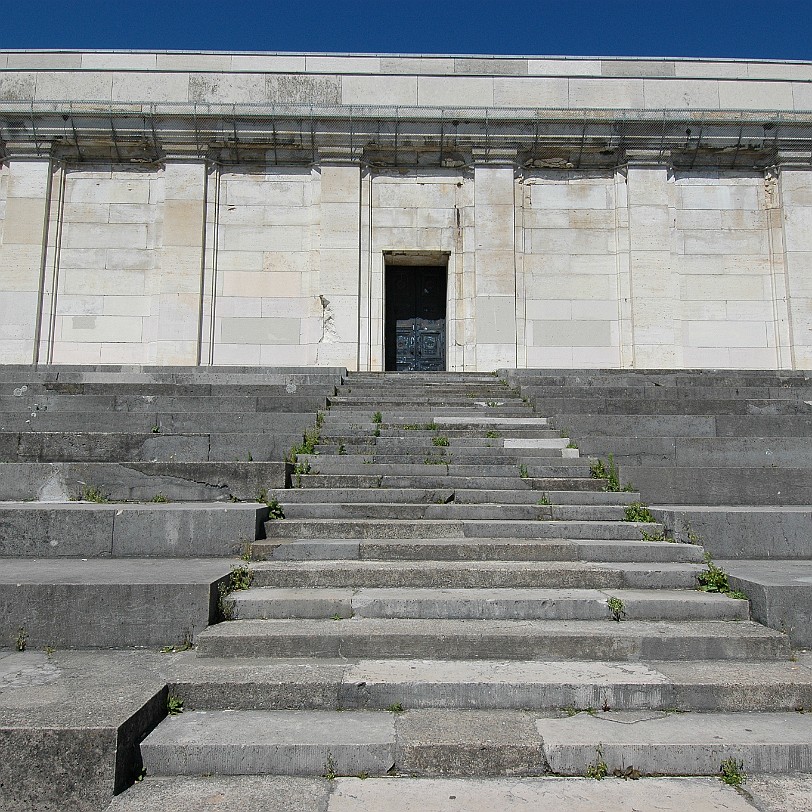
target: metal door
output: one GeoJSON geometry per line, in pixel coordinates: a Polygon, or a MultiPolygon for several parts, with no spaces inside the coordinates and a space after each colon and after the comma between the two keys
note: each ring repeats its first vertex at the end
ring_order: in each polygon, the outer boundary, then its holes
{"type": "Polygon", "coordinates": [[[386,369],[400,371],[445,371],[445,325],[446,269],[442,267],[423,267],[393,266],[386,268],[386,304],[385,347],[386,369]]]}

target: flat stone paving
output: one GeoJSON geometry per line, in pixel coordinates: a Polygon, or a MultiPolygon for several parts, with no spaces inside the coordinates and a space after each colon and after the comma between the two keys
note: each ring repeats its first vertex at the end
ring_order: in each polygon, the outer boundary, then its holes
{"type": "Polygon", "coordinates": [[[632,781],[610,778],[600,781],[579,778],[481,779],[338,778],[334,780],[287,777],[229,777],[148,779],[112,801],[107,812],[195,812],[209,810],[220,812],[437,812],[633,812],[793,812],[807,812],[812,801],[812,781],[807,777],[781,777],[757,776],[746,782],[744,792],[724,785],[716,779],[686,778],[661,778],[632,781]],[[754,801],[747,798],[747,790],[752,788],[754,801]]]}

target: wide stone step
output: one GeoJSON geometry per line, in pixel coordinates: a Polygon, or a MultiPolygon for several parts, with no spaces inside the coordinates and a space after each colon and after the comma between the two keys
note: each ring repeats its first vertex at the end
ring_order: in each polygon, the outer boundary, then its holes
{"type": "Polygon", "coordinates": [[[565,538],[641,540],[643,531],[654,533],[663,530],[660,524],[610,521],[568,520],[486,519],[425,519],[416,524],[412,518],[369,518],[345,519],[333,518],[293,519],[270,520],[264,524],[267,539],[282,538],[399,538],[403,539],[436,538],[491,538],[503,535],[509,521],[510,534],[517,538],[565,538]]]}
{"type": "Polygon", "coordinates": [[[603,620],[615,618],[607,602],[610,598],[621,602],[617,609],[618,622],[625,620],[749,620],[748,601],[732,599],[724,595],[684,590],[480,589],[321,589],[264,587],[231,594],[226,600],[238,619],[347,618],[351,617],[480,620],[603,620]]]}
{"type": "Polygon", "coordinates": [[[219,585],[227,581],[232,562],[222,559],[169,559],[165,558],[123,559],[98,558],[7,559],[0,564],[0,646],[10,647],[21,644],[31,649],[106,648],[181,646],[187,644],[210,623],[215,621],[219,585]]]}
{"type": "Polygon", "coordinates": [[[94,430],[81,432],[53,432],[42,430],[14,433],[0,432],[0,462],[91,462],[156,461],[179,462],[218,461],[277,461],[283,459],[288,450],[301,441],[301,432],[279,433],[236,432],[226,433],[171,433],[163,431],[157,423],[150,430],[138,433],[122,431],[96,432],[95,417],[87,416],[86,427],[94,430]]]}
{"type": "Polygon", "coordinates": [[[393,714],[382,712],[290,711],[251,711],[207,712],[203,711],[169,717],[142,742],[141,751],[146,769],[151,775],[323,775],[327,774],[356,775],[360,774],[385,775],[395,764],[395,735],[393,714]]]}
{"type": "Polygon", "coordinates": [[[787,660],[744,662],[719,661],[621,662],[591,661],[386,659],[365,660],[329,659],[211,658],[192,652],[175,657],[166,668],[170,694],[183,698],[187,709],[287,710],[304,709],[364,709],[383,710],[399,703],[404,709],[433,708],[530,709],[548,711],[587,709],[709,711],[789,711],[812,706],[812,670],[787,660]]]}
{"type": "Polygon", "coordinates": [[[675,562],[700,563],[703,559],[703,549],[695,545],[660,541],[497,539],[417,539],[413,540],[371,539],[276,539],[255,542],[251,547],[253,560],[297,561],[326,559],[335,560],[466,561],[573,561],[654,563],[675,562]]]}
{"type": "Polygon", "coordinates": [[[283,487],[285,479],[285,464],[281,462],[252,462],[112,462],[6,463],[0,466],[0,501],[21,501],[32,500],[65,501],[79,498],[90,489],[99,493],[102,500],[113,502],[147,502],[159,495],[173,502],[202,502],[239,500],[254,501],[266,490],[283,487]]]}
{"type": "Polygon", "coordinates": [[[521,620],[385,619],[356,617],[343,620],[237,620],[209,627],[198,635],[198,652],[203,656],[228,657],[296,657],[311,656],[328,657],[468,659],[524,659],[633,661],[644,660],[765,660],[787,657],[790,651],[786,636],[749,621],[663,621],[521,620]]]}
{"type": "Polygon", "coordinates": [[[552,505],[589,505],[596,506],[627,505],[640,499],[639,493],[625,492],[616,493],[606,492],[549,491],[542,493],[531,489],[501,490],[437,488],[311,488],[304,489],[295,488],[275,490],[272,495],[284,504],[319,503],[333,502],[344,503],[375,502],[390,503],[437,504],[451,501],[464,505],[492,504],[536,505],[545,498],[552,505]]]}
{"type": "MultiPolygon", "coordinates": [[[[413,504],[378,502],[361,503],[349,502],[304,503],[300,502],[289,503],[282,499],[286,519],[316,518],[349,519],[377,519],[388,518],[400,520],[497,520],[509,522],[518,521],[623,521],[625,512],[622,506],[545,505],[540,496],[535,504],[500,504],[496,502],[480,504],[464,504],[446,503],[440,494],[436,500],[439,504],[423,503],[413,504]]],[[[652,527],[652,533],[664,531],[661,524],[652,527]]]]}
{"type": "MultiPolygon", "coordinates": [[[[483,449],[483,453],[473,450],[456,451],[443,448],[436,448],[416,453],[402,453],[386,454],[374,449],[371,453],[361,454],[319,454],[306,456],[308,461],[323,472],[333,469],[342,471],[355,470],[357,466],[368,464],[405,467],[419,465],[442,465],[483,467],[490,469],[495,466],[500,466],[504,470],[510,466],[517,475],[522,464],[529,471],[532,466],[559,466],[562,459],[577,458],[578,452],[573,449],[548,449],[512,452],[501,449],[483,449]],[[317,464],[312,461],[314,457],[318,460],[317,464]]],[[[305,455],[301,455],[300,459],[304,460],[305,455]]],[[[589,470],[585,465],[582,470],[589,470]]]]}
{"type": "Polygon", "coordinates": [[[526,463],[507,464],[495,464],[488,460],[484,460],[479,464],[466,464],[444,461],[438,458],[432,463],[418,463],[400,462],[380,463],[372,460],[353,462],[350,458],[336,455],[323,456],[317,455],[301,455],[298,460],[303,465],[309,465],[311,473],[332,474],[377,474],[394,476],[413,475],[432,475],[434,468],[441,467],[444,473],[460,476],[481,476],[518,478],[523,472],[529,477],[541,478],[582,476],[590,477],[590,466],[593,461],[584,458],[578,459],[559,458],[553,462],[543,463],[529,459],[526,463]],[[520,467],[524,464],[526,471],[520,467]]]}
{"type": "Polygon", "coordinates": [[[440,466],[431,466],[431,471],[424,476],[414,475],[373,474],[366,471],[369,466],[364,466],[365,472],[361,474],[308,474],[294,475],[292,483],[295,488],[367,488],[371,489],[434,488],[489,490],[512,490],[524,488],[530,493],[534,491],[566,491],[592,493],[605,492],[605,481],[585,476],[509,478],[502,476],[470,476],[439,474],[436,469],[440,466]]]}
{"type": "Polygon", "coordinates": [[[407,560],[403,561],[372,560],[319,560],[315,561],[267,561],[251,565],[254,586],[295,587],[388,587],[499,588],[543,587],[552,588],[692,588],[696,587],[696,574],[705,569],[697,564],[684,562],[643,562],[639,563],[570,561],[462,561],[407,560]]]}
{"type": "Polygon", "coordinates": [[[337,437],[345,437],[351,440],[366,442],[376,436],[380,438],[391,438],[400,440],[421,439],[431,442],[431,438],[440,434],[453,439],[468,439],[475,441],[497,440],[504,437],[529,438],[538,438],[561,437],[561,432],[556,429],[544,427],[525,427],[490,429],[486,426],[445,426],[434,429],[417,428],[413,429],[405,429],[401,426],[391,426],[384,423],[357,423],[331,421],[325,420],[320,431],[321,436],[332,441],[337,437]],[[373,434],[376,430],[380,431],[379,435],[373,434]]]}
{"type": "MultiPolygon", "coordinates": [[[[210,798],[228,798],[229,806],[224,811],[274,808],[266,806],[268,798],[274,798],[275,810],[303,810],[328,809],[332,812],[368,812],[372,810],[421,810],[425,812],[445,812],[449,798],[462,809],[525,812],[529,810],[564,810],[570,812],[605,809],[615,812],[635,812],[653,807],[659,812],[683,812],[688,809],[698,812],[755,812],[756,807],[734,789],[713,778],[663,777],[632,782],[616,779],[589,782],[583,778],[539,777],[518,778],[480,777],[408,777],[338,777],[330,781],[320,778],[268,776],[225,776],[191,777],[173,776],[169,777],[148,777],[114,799],[107,812],[165,812],[169,809],[204,809],[210,798]]],[[[770,803],[781,798],[808,797],[812,791],[812,777],[760,775],[748,784],[751,795],[756,782],[759,802],[770,803]]],[[[761,808],[789,812],[788,808],[762,806],[761,808]]]]}
{"type": "Polygon", "coordinates": [[[237,555],[256,539],[268,514],[267,505],[257,503],[163,503],[136,504],[77,502],[0,502],[0,556],[43,558],[72,557],[92,558],[107,557],[120,558],[150,556],[172,558],[237,555]]]}
{"type": "Polygon", "coordinates": [[[803,714],[768,713],[712,714],[676,714],[626,711],[601,714],[578,714],[570,718],[537,720],[536,726],[545,743],[545,754],[551,770],[561,775],[583,775],[590,766],[603,761],[609,773],[633,769],[641,774],[676,775],[717,775],[722,762],[729,759],[742,764],[742,772],[812,772],[812,727],[803,714]]]}
{"type": "Polygon", "coordinates": [[[316,455],[340,455],[347,461],[361,461],[371,458],[377,462],[398,462],[421,463],[426,459],[445,459],[459,463],[476,464],[515,464],[527,458],[557,458],[578,456],[578,450],[558,444],[541,447],[528,447],[515,448],[498,445],[489,446],[484,442],[478,446],[455,446],[451,444],[438,446],[431,443],[404,443],[394,447],[386,444],[374,443],[363,449],[353,446],[342,448],[338,445],[317,444],[316,455]]]}

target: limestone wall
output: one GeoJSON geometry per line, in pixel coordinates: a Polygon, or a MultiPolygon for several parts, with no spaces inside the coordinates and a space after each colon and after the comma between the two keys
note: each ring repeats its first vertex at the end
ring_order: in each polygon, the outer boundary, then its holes
{"type": "Polygon", "coordinates": [[[358,105],[539,107],[580,109],[584,108],[761,110],[804,111],[812,110],[812,64],[732,60],[587,58],[410,57],[374,55],[61,52],[0,52],[0,99],[60,99],[189,103],[304,103],[358,105]]]}
{"type": "Polygon", "coordinates": [[[805,228],[812,176],[808,170],[789,174],[789,206],[780,199],[785,176],[771,172],[670,171],[666,166],[628,166],[613,172],[517,171],[511,166],[485,166],[471,170],[362,171],[358,166],[214,168],[195,163],[176,163],[149,170],[111,166],[50,166],[48,162],[8,161],[0,174],[2,362],[52,361],[56,363],[315,364],[380,369],[383,362],[385,262],[448,264],[448,365],[455,369],[489,369],[504,366],[808,368],[812,361],[810,319],[812,295],[805,228]]]}
{"type": "Polygon", "coordinates": [[[375,370],[383,367],[385,264],[436,264],[448,267],[447,364],[452,370],[490,370],[499,367],[812,367],[812,163],[806,150],[793,151],[812,107],[812,64],[698,60],[487,58],[249,54],[2,52],[0,61],[0,363],[323,365],[375,370]],[[204,126],[189,111],[163,119],[151,106],[193,103],[262,105],[268,128],[246,145],[226,107],[209,112],[204,126]],[[407,136],[397,143],[397,107],[475,107],[456,139],[454,115],[424,110],[413,116],[407,136]],[[273,104],[306,104],[311,118],[294,126],[275,140],[273,104]],[[82,100],[119,117],[129,129],[120,146],[113,115],[73,120],[71,105],[82,100]],[[333,114],[345,105],[386,105],[388,119],[369,108],[357,130],[333,114]],[[543,117],[547,140],[539,150],[532,144],[535,107],[574,111],[543,117]],[[492,142],[491,113],[517,117],[515,144],[508,124],[492,142]],[[580,124],[599,107],[613,114],[589,119],[597,138],[584,149],[580,124]],[[771,143],[774,118],[783,115],[790,122],[771,143]],[[717,128],[699,151],[704,120],[717,128]],[[48,138],[36,131],[36,115],[47,118],[48,138]],[[752,118],[743,142],[740,110],[752,118]],[[386,135],[376,142],[375,121],[385,121],[386,135]],[[653,125],[652,110],[662,111],[662,130],[653,125]],[[680,123],[666,132],[665,117],[680,123]]]}

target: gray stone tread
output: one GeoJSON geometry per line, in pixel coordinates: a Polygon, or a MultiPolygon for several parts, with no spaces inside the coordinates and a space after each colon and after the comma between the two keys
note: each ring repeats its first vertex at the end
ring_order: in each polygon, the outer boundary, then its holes
{"type": "Polygon", "coordinates": [[[263,587],[231,595],[240,618],[330,617],[335,613],[344,614],[348,605],[355,615],[369,617],[492,619],[604,619],[610,615],[606,600],[613,598],[623,601],[626,620],[679,619],[746,620],[750,617],[747,601],[734,600],[723,595],[683,590],[661,590],[520,589],[367,588],[356,590],[263,587]]]}
{"type": "Polygon", "coordinates": [[[552,771],[566,775],[583,775],[587,767],[595,762],[597,749],[609,770],[635,768],[645,774],[717,775],[722,760],[729,758],[744,762],[744,772],[765,772],[812,771],[812,727],[804,714],[794,713],[698,714],[679,714],[611,711],[605,714],[578,714],[570,718],[538,720],[537,727],[545,742],[545,751],[552,771]]]}
{"type": "MultiPolygon", "coordinates": [[[[113,800],[107,812],[199,812],[210,805],[221,812],[373,812],[449,812],[449,798],[461,809],[470,812],[634,812],[653,810],[665,812],[753,812],[757,808],[733,789],[712,778],[649,778],[635,782],[612,778],[599,782],[581,778],[538,777],[534,778],[415,778],[393,777],[361,779],[350,777],[333,780],[274,776],[218,776],[214,777],[149,777],[113,800]]],[[[805,812],[810,806],[761,807],[770,812],[805,812]]],[[[812,779],[796,778],[800,786],[805,786],[806,798],[812,799],[812,779]]]]}
{"type": "Polygon", "coordinates": [[[512,620],[384,619],[355,617],[347,620],[239,620],[207,628],[198,637],[200,652],[212,656],[244,656],[250,652],[267,656],[301,656],[314,653],[324,656],[389,656],[445,658],[522,659],[531,656],[552,659],[600,658],[610,660],[670,659],[768,659],[788,656],[789,650],[785,636],[749,621],[626,621],[618,624],[611,621],[512,620]]]}

